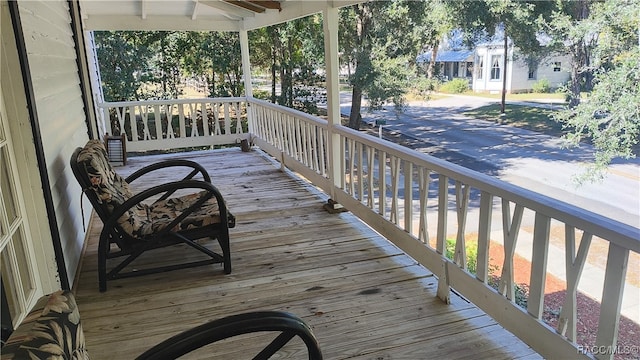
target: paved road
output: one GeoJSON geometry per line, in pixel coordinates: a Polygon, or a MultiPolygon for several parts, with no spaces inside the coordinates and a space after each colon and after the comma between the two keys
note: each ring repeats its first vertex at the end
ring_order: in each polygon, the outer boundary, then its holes
{"type": "MultiPolygon", "coordinates": [[[[563,149],[559,138],[509,126],[497,125],[492,122],[468,118],[460,113],[464,111],[486,105],[498,100],[466,96],[452,96],[443,99],[412,103],[405,112],[397,113],[391,106],[386,110],[363,114],[363,121],[374,124],[376,119],[386,119],[385,132],[394,131],[409,137],[412,144],[418,151],[424,152],[499,178],[506,181],[589,210],[630,225],[640,228],[640,159],[617,161],[609,168],[608,175],[602,183],[586,184],[578,187],[572,180],[573,176],[584,171],[584,167],[592,158],[593,148],[587,144],[576,149],[563,149]]],[[[350,108],[349,97],[342,97],[341,112],[348,114],[350,108]]],[[[540,104],[545,107],[553,106],[549,104],[540,104]]]]}

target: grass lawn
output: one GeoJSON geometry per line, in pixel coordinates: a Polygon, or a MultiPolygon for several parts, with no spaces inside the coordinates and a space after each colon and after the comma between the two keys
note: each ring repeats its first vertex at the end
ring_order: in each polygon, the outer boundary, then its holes
{"type": "Polygon", "coordinates": [[[541,132],[549,135],[560,136],[565,134],[562,128],[562,124],[554,120],[551,116],[554,112],[553,110],[542,108],[518,105],[513,105],[507,104],[506,109],[506,116],[500,118],[500,104],[493,104],[462,113],[465,115],[475,118],[513,126],[530,130],[541,132]]]}
{"type": "MultiPolygon", "coordinates": [[[[517,94],[506,94],[506,100],[519,101],[544,100],[565,100],[565,95],[561,93],[519,93],[517,94]]],[[[463,95],[500,99],[502,94],[475,93],[470,91],[463,94],[463,95]]]]}

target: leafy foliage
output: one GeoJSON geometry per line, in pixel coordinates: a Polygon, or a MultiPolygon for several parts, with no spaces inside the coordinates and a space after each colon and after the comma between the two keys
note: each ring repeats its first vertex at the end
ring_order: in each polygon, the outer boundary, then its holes
{"type": "Polygon", "coordinates": [[[355,70],[350,73],[349,82],[353,89],[351,111],[348,126],[359,130],[361,120],[362,95],[366,93],[371,101],[372,110],[391,100],[397,109],[404,105],[404,96],[413,72],[416,57],[422,46],[421,34],[425,24],[426,2],[404,1],[386,1],[361,3],[341,10],[341,31],[345,39],[340,41],[341,51],[344,55],[341,60],[347,67],[355,66],[355,70]]]}
{"type": "Polygon", "coordinates": [[[440,91],[445,93],[458,94],[463,93],[469,90],[469,80],[462,78],[455,78],[451,80],[444,83],[440,86],[440,91]]]}
{"type": "Polygon", "coordinates": [[[535,93],[549,93],[551,90],[551,86],[549,80],[545,78],[542,78],[534,83],[533,85],[532,83],[532,91],[535,93]]]}
{"type": "Polygon", "coordinates": [[[592,49],[593,61],[588,68],[593,74],[593,90],[589,93],[586,101],[582,101],[576,106],[557,113],[556,119],[572,132],[565,137],[569,146],[579,146],[582,139],[590,140],[595,148],[595,159],[582,174],[575,177],[577,183],[598,181],[604,177],[608,165],[616,158],[632,158],[637,156],[640,130],[640,50],[637,30],[640,26],[640,4],[634,0],[593,4],[590,21],[595,27],[591,31],[597,31],[599,40],[592,49]]]}
{"type": "Polygon", "coordinates": [[[141,95],[138,91],[143,82],[151,80],[150,73],[150,68],[147,60],[151,55],[151,50],[146,46],[137,46],[133,39],[139,39],[139,32],[95,32],[96,51],[98,56],[103,90],[104,96],[106,101],[124,101],[139,100],[141,95]]]}

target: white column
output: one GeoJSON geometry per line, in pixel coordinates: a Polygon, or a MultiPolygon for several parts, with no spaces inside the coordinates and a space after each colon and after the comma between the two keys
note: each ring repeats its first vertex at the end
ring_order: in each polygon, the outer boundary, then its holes
{"type": "Polygon", "coordinates": [[[91,82],[91,86],[93,99],[94,109],[96,116],[97,130],[93,124],[89,125],[93,128],[91,130],[98,139],[101,139],[107,132],[111,132],[110,125],[106,123],[109,121],[108,114],[105,118],[105,111],[97,106],[104,103],[104,99],[100,72],[95,44],[94,36],[92,31],[84,31],[85,40],[85,44],[88,61],[89,77],[91,82]]]}
{"type": "Polygon", "coordinates": [[[329,177],[333,185],[330,191],[331,198],[335,200],[335,188],[339,188],[341,182],[339,178],[340,170],[340,143],[340,136],[333,131],[334,127],[341,124],[339,82],[338,38],[338,32],[339,12],[338,8],[331,7],[327,6],[323,12],[324,41],[326,70],[327,102],[327,111],[329,126],[328,137],[329,177]]]}
{"type": "Polygon", "coordinates": [[[247,30],[239,30],[239,38],[241,50],[241,54],[242,68],[244,81],[245,91],[245,95],[247,99],[247,112],[248,130],[250,134],[254,133],[253,115],[251,110],[251,106],[249,102],[250,98],[252,98],[252,86],[251,71],[250,58],[249,47],[248,34],[247,30]]]}

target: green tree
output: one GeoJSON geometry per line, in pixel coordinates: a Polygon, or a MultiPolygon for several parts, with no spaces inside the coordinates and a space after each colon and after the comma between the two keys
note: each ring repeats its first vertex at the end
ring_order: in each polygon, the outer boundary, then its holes
{"type": "Polygon", "coordinates": [[[209,96],[213,97],[240,96],[244,93],[244,88],[239,37],[237,33],[225,32],[190,32],[180,40],[178,48],[182,50],[182,58],[183,70],[191,76],[204,76],[209,89],[209,96]]]}
{"type": "Polygon", "coordinates": [[[543,32],[551,37],[552,45],[558,48],[566,49],[572,58],[570,83],[568,89],[569,103],[572,108],[580,103],[580,95],[583,89],[590,90],[593,76],[591,62],[593,52],[598,43],[598,34],[597,25],[590,16],[591,9],[596,0],[578,0],[574,1],[556,0],[555,7],[550,17],[539,19],[543,32]]]}
{"type": "Polygon", "coordinates": [[[610,1],[592,4],[590,14],[591,31],[598,40],[589,51],[591,55],[589,63],[580,63],[579,72],[589,72],[593,74],[593,88],[586,100],[557,114],[556,118],[564,123],[566,128],[571,131],[566,137],[570,146],[578,146],[583,139],[589,139],[595,147],[595,160],[584,172],[575,178],[579,183],[600,180],[605,176],[607,167],[614,158],[632,158],[637,156],[637,147],[640,130],[640,58],[640,2],[632,0],[627,1],[610,1]]]}
{"type": "Polygon", "coordinates": [[[348,126],[359,130],[361,123],[362,97],[365,92],[369,97],[373,109],[392,99],[396,107],[402,107],[405,92],[410,80],[411,69],[415,67],[414,61],[422,44],[420,30],[425,22],[426,2],[402,1],[387,1],[362,3],[341,10],[341,31],[343,35],[340,44],[343,56],[341,62],[356,66],[348,79],[352,88],[351,109],[348,126]]]}
{"type": "Polygon", "coordinates": [[[429,2],[425,11],[426,19],[426,23],[419,29],[426,48],[431,50],[431,56],[426,71],[427,78],[431,78],[435,75],[437,55],[441,40],[454,29],[455,23],[455,17],[451,16],[454,10],[451,1],[441,0],[435,0],[429,2]]]}
{"type": "Polygon", "coordinates": [[[142,95],[139,90],[142,83],[150,80],[150,68],[148,60],[153,52],[146,46],[138,46],[135,40],[142,36],[142,32],[102,31],[95,31],[94,36],[105,101],[125,101],[140,100],[142,95]]]}
{"type": "Polygon", "coordinates": [[[298,100],[308,91],[306,87],[318,85],[319,78],[311,76],[315,70],[324,66],[323,39],[322,23],[320,15],[314,15],[288,22],[253,31],[249,35],[252,65],[257,66],[269,72],[271,76],[271,101],[280,105],[312,111],[316,104],[310,107],[311,102],[306,103],[298,100]]]}

